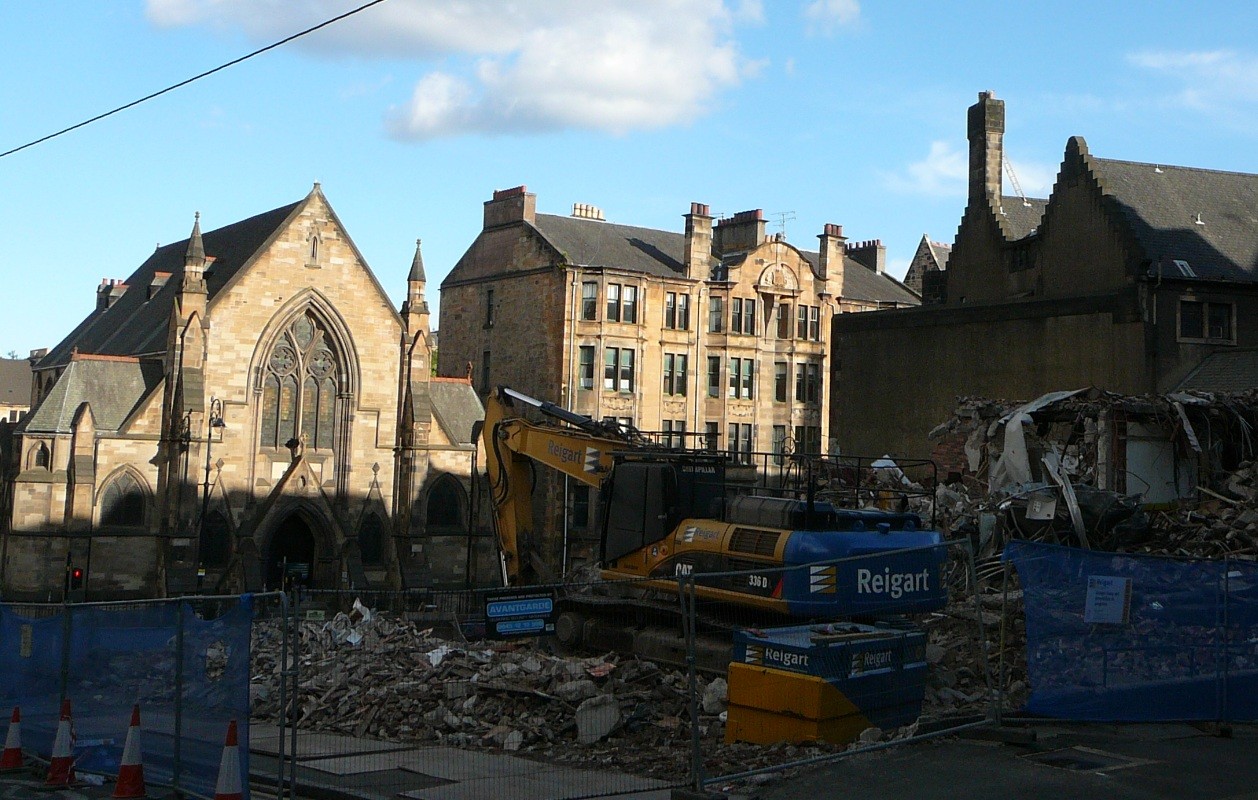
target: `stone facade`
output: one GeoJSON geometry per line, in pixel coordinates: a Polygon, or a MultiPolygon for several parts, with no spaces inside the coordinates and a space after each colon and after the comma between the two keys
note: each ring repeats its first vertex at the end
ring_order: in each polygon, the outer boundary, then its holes
{"type": "Polygon", "coordinates": [[[903,283],[922,298],[923,303],[942,302],[945,285],[945,272],[952,249],[950,245],[932,241],[924,234],[911,260],[903,283]]]}
{"type": "MultiPolygon", "coordinates": [[[[1029,400],[1051,391],[1092,386],[1124,394],[1162,393],[1180,386],[1204,358],[1258,344],[1258,230],[1252,225],[1252,210],[1258,202],[1258,176],[1095,158],[1080,137],[1070,138],[1050,200],[1004,196],[1000,187],[1005,105],[986,91],[969,111],[970,169],[969,198],[947,266],[941,302],[915,309],[834,320],[834,359],[842,365],[831,410],[833,428],[842,447],[916,457],[929,456],[928,432],[951,414],[959,395],[1029,400]]],[[[1258,386],[1258,375],[1249,370],[1249,387],[1258,386]]]]}
{"type": "MultiPolygon", "coordinates": [[[[485,205],[483,230],[441,285],[442,374],[471,374],[481,396],[500,384],[598,419],[615,418],[668,442],[751,454],[793,450],[819,453],[826,450],[830,320],[836,313],[917,303],[915,296],[885,274],[885,249],[878,240],[849,246],[838,225],[826,225],[817,252],[806,252],[779,236],[766,235],[763,213],[753,210],[717,221],[703,204],[693,203],[680,233],[608,223],[595,207],[577,203],[571,217],[537,214],[535,196],[521,187],[497,192],[485,205]]],[[[580,489],[565,498],[554,476],[541,475],[540,527],[554,534],[548,555],[559,564],[559,532],[589,530],[588,498],[580,489]]]]}
{"type": "Polygon", "coordinates": [[[317,186],[300,202],[201,235],[199,219],[189,240],[158,249],[127,281],[105,281],[98,290],[96,310],[67,339],[35,363],[35,408],[11,435],[4,457],[2,588],[6,597],[61,597],[68,562],[87,569],[86,599],[111,599],[206,591],[254,591],[298,581],[312,587],[397,588],[430,585],[435,565],[428,562],[426,519],[440,516],[449,531],[467,535],[473,443],[468,431],[449,431],[434,418],[481,415],[479,403],[465,380],[433,390],[424,274],[418,247],[401,313],[395,309],[317,186]]]}

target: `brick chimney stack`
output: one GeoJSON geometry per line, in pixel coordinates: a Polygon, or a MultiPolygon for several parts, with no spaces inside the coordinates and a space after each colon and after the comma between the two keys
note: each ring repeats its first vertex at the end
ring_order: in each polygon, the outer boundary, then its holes
{"type": "Polygon", "coordinates": [[[107,279],[103,278],[97,289],[97,310],[103,310],[111,306],[127,291],[128,287],[121,279],[107,279]]]}
{"type": "Polygon", "coordinates": [[[713,234],[710,207],[706,204],[691,202],[690,213],[685,215],[685,239],[683,260],[686,277],[705,279],[709,277],[709,269],[711,261],[713,234]]]}
{"type": "Polygon", "coordinates": [[[739,212],[732,217],[720,220],[716,223],[715,242],[715,250],[718,256],[733,252],[750,250],[762,244],[765,239],[765,222],[762,208],[739,212]]]}
{"type": "Polygon", "coordinates": [[[1003,101],[996,99],[991,90],[979,93],[977,103],[968,109],[967,137],[969,142],[969,205],[973,206],[985,201],[992,209],[999,208],[1002,193],[1003,137],[1005,122],[1005,106],[1003,101]]]}
{"type": "Polygon", "coordinates": [[[886,265],[886,249],[880,239],[875,239],[850,243],[846,245],[846,255],[877,274],[884,274],[886,265]]]}
{"type": "Polygon", "coordinates": [[[484,203],[484,229],[520,222],[535,224],[536,208],[536,195],[527,192],[526,186],[521,185],[508,189],[494,191],[492,200],[484,203]]]}
{"type": "Polygon", "coordinates": [[[825,281],[833,270],[841,282],[846,239],[843,234],[842,225],[828,223],[824,226],[822,234],[818,235],[819,243],[818,276],[825,281]]]}

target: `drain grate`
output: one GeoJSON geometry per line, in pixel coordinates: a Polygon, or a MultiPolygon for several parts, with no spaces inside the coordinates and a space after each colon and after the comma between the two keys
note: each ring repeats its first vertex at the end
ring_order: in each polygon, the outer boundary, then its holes
{"type": "Polygon", "coordinates": [[[1106,772],[1145,765],[1155,762],[1148,760],[1137,759],[1088,747],[1076,746],[1067,748],[1028,755],[1023,757],[1046,766],[1080,772],[1106,772]]]}

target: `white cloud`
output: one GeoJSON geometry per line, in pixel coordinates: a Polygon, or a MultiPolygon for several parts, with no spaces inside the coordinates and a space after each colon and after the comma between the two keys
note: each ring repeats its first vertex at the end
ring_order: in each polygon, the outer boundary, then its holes
{"type": "Polygon", "coordinates": [[[1245,112],[1244,106],[1258,104],[1258,57],[1226,50],[1210,51],[1145,51],[1128,54],[1127,61],[1133,66],[1163,74],[1179,86],[1170,98],[1171,103],[1196,110],[1233,118],[1245,112]]]}
{"type": "Polygon", "coordinates": [[[817,30],[826,35],[832,34],[839,28],[854,24],[860,17],[860,6],[858,0],[813,0],[803,9],[803,15],[810,25],[810,29],[817,30]]]}
{"type": "Polygon", "coordinates": [[[762,0],[734,0],[733,16],[736,21],[749,23],[762,24],[765,20],[762,0]]]}
{"type": "MultiPolygon", "coordinates": [[[[1006,152],[1006,158],[1023,191],[1027,197],[1047,198],[1051,192],[1056,179],[1058,164],[1047,164],[1036,162],[1030,162],[1009,158],[1006,152]]],[[[1007,195],[1016,195],[1015,190],[1006,173],[1004,181],[1003,193],[1007,195]]]]}
{"type": "MultiPolygon", "coordinates": [[[[494,0],[391,0],[293,43],[320,54],[418,61],[430,70],[418,80],[407,102],[389,110],[387,127],[395,137],[421,139],[472,132],[503,133],[581,128],[617,133],[684,123],[710,110],[720,91],[737,85],[758,67],[740,54],[732,35],[735,23],[762,19],[760,0],[738,0],[731,11],[722,0],[551,0],[544,2],[504,3],[494,0]]],[[[225,30],[239,30],[259,41],[275,40],[360,5],[362,0],[146,0],[149,19],[159,26],[202,25],[225,30]]]]}
{"type": "MultiPolygon", "coordinates": [[[[958,145],[945,141],[933,141],[925,158],[909,164],[899,173],[883,174],[884,182],[888,189],[902,193],[944,197],[964,198],[968,190],[968,153],[958,145]]],[[[1057,165],[1009,159],[1009,165],[1026,196],[1045,198],[1050,193],[1056,177],[1057,165]]],[[[1003,195],[1017,195],[1007,171],[1002,175],[1003,195]]]]}
{"type": "Polygon", "coordinates": [[[926,157],[920,161],[910,163],[902,172],[883,176],[888,188],[898,192],[939,196],[964,196],[968,177],[968,154],[947,141],[933,141],[926,157]]]}

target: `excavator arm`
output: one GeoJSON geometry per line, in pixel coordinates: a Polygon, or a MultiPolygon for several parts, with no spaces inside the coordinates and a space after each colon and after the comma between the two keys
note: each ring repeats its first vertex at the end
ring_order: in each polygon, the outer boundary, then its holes
{"type": "Polygon", "coordinates": [[[540,463],[594,488],[601,487],[612,469],[614,451],[635,447],[638,443],[632,433],[500,386],[487,400],[484,423],[481,431],[496,534],[504,563],[505,580],[509,586],[534,582],[535,570],[532,561],[535,556],[539,532],[535,530],[533,513],[534,463],[540,463]],[[518,405],[528,405],[559,422],[553,423],[533,422],[522,416],[518,405]]]}

